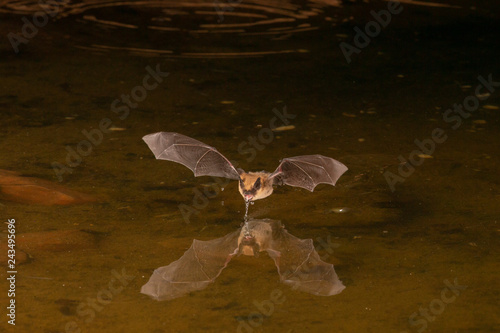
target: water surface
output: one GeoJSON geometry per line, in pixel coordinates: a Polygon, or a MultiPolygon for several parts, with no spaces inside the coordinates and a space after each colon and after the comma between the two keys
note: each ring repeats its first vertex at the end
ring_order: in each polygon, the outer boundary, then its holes
{"type": "MultiPolygon", "coordinates": [[[[52,163],[73,164],[72,170],[61,175],[61,184],[103,198],[99,203],[60,207],[49,207],[1,202],[2,219],[15,218],[18,233],[74,229],[91,231],[99,240],[95,247],[60,252],[34,251],[30,262],[17,267],[17,332],[66,332],[77,326],[83,332],[418,332],[490,332],[500,330],[498,308],[499,126],[500,88],[492,93],[455,129],[442,118],[446,110],[475,92],[480,75],[500,82],[498,5],[487,1],[479,5],[465,1],[441,1],[441,6],[403,4],[404,10],[348,64],[338,44],[353,41],[356,26],[362,27],[371,19],[370,10],[387,8],[386,2],[365,3],[337,2],[272,2],[244,1],[219,14],[212,3],[98,2],[69,3],[16,53],[5,37],[1,43],[0,168],[59,182],[52,163]],[[215,179],[194,177],[184,166],[155,159],[140,137],[156,131],[176,131],[212,145],[246,170],[274,170],[282,157],[316,153],[337,158],[350,168],[334,188],[320,184],[313,193],[292,187],[277,188],[273,196],[250,205],[250,217],[279,219],[296,237],[313,239],[324,259],[332,263],[346,288],[339,296],[319,297],[295,291],[280,283],[273,261],[266,255],[257,258],[237,257],[208,289],[168,302],[156,302],[138,292],[154,270],[179,258],[195,238],[204,240],[222,237],[240,227],[246,207],[233,181],[208,202],[193,202],[196,194],[211,187],[215,179]],[[392,192],[386,180],[388,170],[397,175],[401,157],[407,159],[416,148],[415,140],[429,140],[437,127],[447,136],[392,192]],[[106,117],[114,127],[79,161],[67,155],[86,139],[82,131],[95,132],[106,117]],[[146,95],[126,105],[121,95],[139,94],[149,69],[168,73],[146,95]],[[272,139],[262,135],[274,117],[285,110],[295,117],[277,125],[292,125],[296,128],[274,133],[272,139]],[[186,219],[178,208],[182,203],[199,211],[186,219]],[[269,303],[272,291],[282,292],[282,304],[269,303]],[[466,287],[457,294],[447,288],[447,282],[466,287]],[[260,139],[253,151],[250,137],[260,139]],[[418,311],[431,307],[427,317],[418,311]],[[320,246],[326,242],[334,243],[330,249],[320,246]],[[118,283],[115,274],[125,274],[118,283]]],[[[2,32],[21,32],[22,17],[31,18],[34,9],[28,2],[0,2],[2,32]]],[[[1,326],[12,330],[3,317],[1,326]]],[[[0,302],[9,302],[3,291],[0,302]]]]}

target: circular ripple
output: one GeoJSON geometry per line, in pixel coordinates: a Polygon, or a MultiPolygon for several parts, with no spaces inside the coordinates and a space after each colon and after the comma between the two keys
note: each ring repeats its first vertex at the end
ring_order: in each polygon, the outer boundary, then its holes
{"type": "MultiPolygon", "coordinates": [[[[76,47],[92,50],[97,52],[124,51],[135,54],[155,56],[209,58],[232,57],[252,57],[286,53],[307,52],[306,47],[290,47],[288,43],[279,42],[295,36],[319,29],[324,22],[333,20],[323,14],[327,7],[340,7],[341,0],[310,1],[300,5],[287,0],[273,1],[266,0],[190,1],[108,1],[88,0],[81,2],[66,2],[53,0],[52,10],[57,7],[56,19],[71,26],[69,32],[74,41],[76,47]]],[[[27,15],[41,10],[38,1],[8,1],[0,6],[0,12],[6,12],[27,15]]],[[[45,2],[51,4],[50,0],[45,2]]]]}

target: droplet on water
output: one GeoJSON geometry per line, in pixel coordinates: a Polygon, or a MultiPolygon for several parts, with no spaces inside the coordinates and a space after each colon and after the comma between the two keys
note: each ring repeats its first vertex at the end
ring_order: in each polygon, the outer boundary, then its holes
{"type": "Polygon", "coordinates": [[[331,211],[335,213],[346,213],[350,211],[350,208],[346,207],[340,207],[336,208],[332,208],[331,211]]]}

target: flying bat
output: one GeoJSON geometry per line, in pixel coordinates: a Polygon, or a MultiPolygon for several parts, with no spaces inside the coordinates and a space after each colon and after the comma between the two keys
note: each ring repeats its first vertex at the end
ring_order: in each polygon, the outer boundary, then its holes
{"type": "Polygon", "coordinates": [[[342,163],[331,158],[320,155],[308,155],[292,157],[282,159],[276,170],[272,173],[264,171],[258,172],[246,172],[241,169],[236,169],[234,165],[215,148],[194,139],[178,133],[168,132],[157,132],[143,137],[143,139],[157,158],[176,162],[184,165],[193,171],[195,176],[209,176],[222,177],[239,181],[239,191],[246,202],[265,198],[272,194],[274,185],[287,185],[305,188],[312,192],[318,184],[323,183],[333,185],[348,168],[342,163]]]}
{"type": "Polygon", "coordinates": [[[194,240],[190,248],[184,253],[182,257],[168,265],[155,270],[147,283],[141,287],[141,292],[159,301],[170,300],[183,296],[193,291],[204,289],[218,277],[234,256],[244,255],[257,257],[260,252],[266,251],[275,262],[281,282],[297,290],[320,296],[328,296],[339,294],[345,287],[338,278],[333,265],[322,261],[315,249],[311,239],[300,239],[288,233],[279,221],[266,219],[262,220],[250,220],[240,229],[221,238],[207,241],[194,240]]]}

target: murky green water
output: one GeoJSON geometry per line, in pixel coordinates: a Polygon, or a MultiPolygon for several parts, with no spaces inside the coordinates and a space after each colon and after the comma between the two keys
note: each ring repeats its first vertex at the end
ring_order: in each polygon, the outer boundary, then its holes
{"type": "MultiPolygon", "coordinates": [[[[444,112],[475,92],[480,76],[500,81],[497,5],[488,3],[472,12],[467,2],[455,3],[460,9],[405,5],[405,10],[348,65],[339,49],[339,41],[353,42],[353,26],[364,26],[371,9],[385,8],[385,3],[331,7],[310,3],[301,5],[319,14],[295,18],[297,23],[283,23],[282,29],[309,23],[309,30],[282,35],[192,32],[204,24],[218,24],[210,6],[193,16],[170,13],[169,27],[185,27],[183,31],[163,34],[143,29],[157,13],[147,6],[89,9],[50,22],[15,55],[5,38],[1,43],[0,144],[0,168],[58,182],[51,163],[74,164],[62,176],[62,185],[101,197],[100,203],[56,207],[1,202],[2,219],[15,218],[18,233],[75,229],[94,231],[99,241],[95,247],[59,252],[33,251],[31,261],[18,266],[16,286],[17,317],[14,329],[2,314],[1,328],[21,332],[126,332],[491,332],[500,330],[498,301],[500,188],[499,163],[500,87],[496,87],[469,118],[445,122],[444,112]],[[183,165],[155,160],[141,136],[158,131],[177,131],[213,146],[247,170],[273,170],[282,157],[318,153],[338,159],[350,168],[334,188],[322,184],[313,192],[289,187],[277,188],[274,195],[250,207],[251,217],[279,219],[297,237],[314,239],[320,254],[333,264],[346,289],[338,296],[320,297],[294,291],[282,284],[270,257],[236,257],[210,287],[170,302],[156,302],[138,292],[154,270],[179,258],[195,238],[205,240],[221,237],[239,228],[245,208],[234,181],[207,203],[192,202],[195,194],[213,184],[211,177],[195,178],[183,165]],[[420,165],[391,191],[386,179],[388,172],[398,175],[399,155],[407,159],[417,147],[413,140],[429,140],[437,127],[447,136],[427,157],[413,157],[420,165]],[[139,101],[126,108],[120,96],[139,92],[149,68],[169,73],[139,101]],[[106,117],[115,129],[101,135],[86,156],[68,158],[68,149],[77,151],[86,131],[94,133],[106,117]],[[262,132],[285,107],[294,129],[275,133],[271,141],[262,132]],[[131,32],[95,22],[84,15],[139,26],[131,32]],[[180,203],[197,208],[187,222],[179,210],[180,203]],[[270,302],[271,293],[277,290],[283,295],[280,304],[270,302]],[[248,137],[260,137],[254,157],[248,137]],[[326,239],[332,243],[333,253],[320,246],[326,239]],[[341,23],[352,14],[356,20],[341,23]]],[[[20,31],[21,17],[3,13],[2,31],[20,31]]],[[[8,284],[1,283],[0,300],[5,314],[8,284]]],[[[273,31],[279,24],[250,29],[246,33],[273,31]]],[[[226,23],[252,21],[250,17],[227,17],[226,23]]],[[[242,6],[241,13],[263,14],[242,6]]],[[[3,268],[0,277],[4,282],[7,275],[3,268]]],[[[287,15],[273,13],[270,19],[287,15]]]]}

